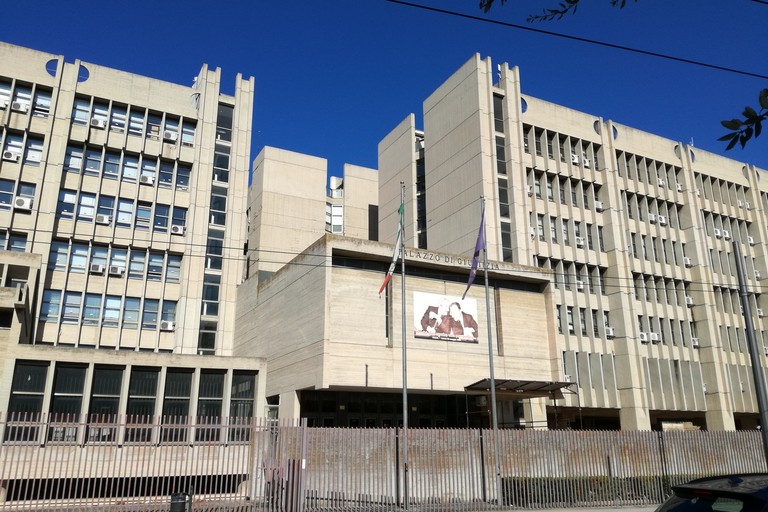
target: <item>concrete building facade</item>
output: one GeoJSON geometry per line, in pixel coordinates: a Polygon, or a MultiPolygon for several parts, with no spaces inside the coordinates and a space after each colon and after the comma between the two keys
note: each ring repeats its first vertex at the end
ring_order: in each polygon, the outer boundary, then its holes
{"type": "MultiPolygon", "coordinates": [[[[245,277],[246,211],[254,80],[236,76],[233,96],[221,93],[221,71],[203,66],[192,85],[178,85],[58,56],[0,43],[0,266],[2,273],[0,393],[0,410],[8,417],[51,418],[142,418],[176,416],[195,418],[244,418],[264,415],[264,359],[233,357],[236,288],[245,277]]],[[[87,442],[85,429],[73,428],[34,433],[51,440],[87,442]]],[[[0,435],[15,435],[13,428],[0,435]]]]}

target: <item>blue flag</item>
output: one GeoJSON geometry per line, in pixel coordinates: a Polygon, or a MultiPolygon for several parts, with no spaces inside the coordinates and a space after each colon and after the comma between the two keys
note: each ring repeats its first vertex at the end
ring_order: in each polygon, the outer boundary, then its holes
{"type": "Polygon", "coordinates": [[[465,298],[475,278],[479,262],[480,253],[486,246],[484,235],[485,232],[484,227],[484,215],[485,205],[483,201],[481,212],[481,220],[474,253],[470,269],[470,273],[466,289],[462,297],[462,301],[465,298]]]}

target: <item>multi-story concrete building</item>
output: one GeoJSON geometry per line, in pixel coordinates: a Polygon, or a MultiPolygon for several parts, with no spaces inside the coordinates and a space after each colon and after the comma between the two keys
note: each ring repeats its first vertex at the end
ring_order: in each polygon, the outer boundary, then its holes
{"type": "Polygon", "coordinates": [[[523,94],[518,69],[475,55],[424,102],[423,133],[416,130],[415,115],[410,115],[379,144],[381,241],[394,242],[399,190],[392,183],[407,183],[406,244],[466,255],[474,247],[480,211],[479,197],[485,197],[488,251],[490,260],[528,264],[553,270],[555,319],[562,380],[578,382],[578,394],[567,395],[559,408],[559,423],[574,427],[643,429],[660,427],[663,422],[687,420],[710,429],[753,428],[757,423],[757,408],[746,339],[747,326],[741,312],[732,242],[741,243],[751,310],[762,357],[765,345],[764,303],[760,280],[766,273],[768,187],[762,169],[523,94]]]}
{"type": "MultiPolygon", "coordinates": [[[[221,71],[203,66],[193,84],[178,85],[82,62],[66,63],[63,57],[0,43],[0,243],[2,343],[3,360],[0,364],[0,411],[33,419],[50,414],[62,418],[146,418],[155,416],[244,417],[264,415],[263,359],[232,357],[236,288],[245,276],[247,188],[254,80],[236,76],[234,96],[221,93],[221,71]]],[[[47,436],[47,440],[88,442],[85,429],[75,427],[28,431],[24,436],[47,436]]],[[[7,429],[0,435],[13,436],[20,431],[7,429]]]]}

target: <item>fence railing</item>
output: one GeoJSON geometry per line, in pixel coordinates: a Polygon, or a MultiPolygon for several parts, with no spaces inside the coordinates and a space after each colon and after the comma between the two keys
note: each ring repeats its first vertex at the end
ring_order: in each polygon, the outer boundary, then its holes
{"type": "Polygon", "coordinates": [[[48,417],[39,414],[0,418],[0,510],[23,509],[43,510],[102,506],[114,511],[130,505],[132,510],[167,510],[172,497],[189,494],[192,510],[255,509],[307,512],[332,509],[392,510],[407,507],[422,510],[472,510],[522,506],[529,508],[643,504],[659,503],[667,495],[670,486],[695,477],[725,473],[766,471],[759,432],[665,432],[500,430],[496,440],[492,430],[442,429],[410,429],[408,435],[408,468],[403,468],[403,439],[401,429],[308,428],[304,423],[259,419],[207,419],[180,417],[48,417]],[[499,447],[500,485],[496,477],[494,450],[499,447]]]}

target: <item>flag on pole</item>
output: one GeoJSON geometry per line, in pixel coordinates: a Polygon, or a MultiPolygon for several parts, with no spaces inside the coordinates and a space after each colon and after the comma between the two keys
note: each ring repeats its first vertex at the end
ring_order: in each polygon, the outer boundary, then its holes
{"type": "Polygon", "coordinates": [[[401,248],[403,231],[404,203],[401,202],[398,212],[399,214],[399,219],[398,228],[394,250],[392,261],[383,283],[380,288],[379,295],[382,293],[390,281],[395,268],[398,257],[401,248]]]}
{"type": "Polygon", "coordinates": [[[484,227],[484,213],[485,205],[483,201],[481,212],[481,220],[474,252],[473,259],[471,264],[469,277],[466,289],[462,297],[462,301],[465,298],[476,276],[479,260],[480,252],[485,248],[484,227]]]}

